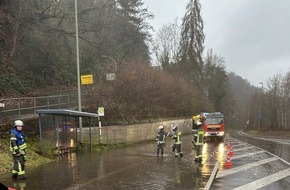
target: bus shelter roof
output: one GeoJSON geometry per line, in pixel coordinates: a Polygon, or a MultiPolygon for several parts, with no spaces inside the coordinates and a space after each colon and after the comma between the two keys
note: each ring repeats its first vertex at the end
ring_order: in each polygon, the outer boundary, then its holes
{"type": "Polygon", "coordinates": [[[95,117],[95,118],[99,117],[99,114],[92,113],[86,112],[77,111],[65,109],[38,109],[36,112],[39,114],[56,115],[66,116],[79,117],[95,117]]]}

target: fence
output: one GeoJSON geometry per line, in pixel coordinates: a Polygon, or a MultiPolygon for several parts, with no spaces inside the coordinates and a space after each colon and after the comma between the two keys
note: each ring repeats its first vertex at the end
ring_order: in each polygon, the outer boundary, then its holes
{"type": "MultiPolygon", "coordinates": [[[[77,109],[78,98],[76,93],[69,93],[71,94],[59,95],[48,96],[32,97],[16,98],[4,99],[0,99],[0,124],[10,123],[16,119],[26,119],[39,117],[38,116],[35,110],[40,109],[69,109],[73,110],[77,109]]],[[[132,110],[130,109],[122,111],[108,108],[109,109],[105,108],[105,115],[102,119],[102,125],[106,126],[115,125],[125,125],[132,124],[156,122],[162,120],[166,120],[176,118],[187,118],[193,114],[189,113],[181,113],[177,110],[154,110],[144,109],[132,110]]],[[[82,104],[82,110],[86,112],[97,113],[98,106],[96,106],[92,109],[86,107],[91,107],[89,100],[93,98],[83,93],[82,104]]]]}
{"type": "Polygon", "coordinates": [[[0,123],[3,123],[8,122],[12,120],[26,118],[30,118],[37,117],[36,109],[75,109],[77,106],[77,100],[78,102],[77,94],[67,94],[65,95],[44,96],[38,97],[29,97],[19,98],[1,99],[0,102],[0,123]]]}

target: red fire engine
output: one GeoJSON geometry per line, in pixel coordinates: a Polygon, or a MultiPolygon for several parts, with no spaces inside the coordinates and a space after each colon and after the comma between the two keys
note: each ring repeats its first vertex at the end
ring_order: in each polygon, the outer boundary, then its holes
{"type": "Polygon", "coordinates": [[[203,112],[202,112],[200,116],[205,118],[205,120],[203,122],[203,129],[205,132],[205,136],[206,140],[216,139],[221,140],[223,140],[225,135],[224,119],[224,115],[220,112],[209,113],[203,112]]]}

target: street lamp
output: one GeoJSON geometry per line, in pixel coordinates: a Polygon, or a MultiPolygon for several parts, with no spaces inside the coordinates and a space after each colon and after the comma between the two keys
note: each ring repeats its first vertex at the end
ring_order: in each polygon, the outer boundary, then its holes
{"type": "MultiPolygon", "coordinates": [[[[77,78],[78,96],[78,111],[81,111],[81,88],[80,73],[79,56],[79,47],[78,30],[78,17],[77,4],[77,0],[75,0],[75,23],[76,31],[76,53],[77,71],[77,78]]],[[[82,132],[82,117],[79,117],[79,121],[80,135],[80,141],[81,145],[83,143],[82,132]]]]}
{"type": "MultiPolygon", "coordinates": [[[[262,99],[261,97],[260,100],[260,105],[259,109],[258,122],[258,132],[261,124],[262,116],[262,99]]],[[[261,96],[262,98],[263,91],[263,82],[260,82],[258,83],[262,85],[262,92],[261,96]]]]}

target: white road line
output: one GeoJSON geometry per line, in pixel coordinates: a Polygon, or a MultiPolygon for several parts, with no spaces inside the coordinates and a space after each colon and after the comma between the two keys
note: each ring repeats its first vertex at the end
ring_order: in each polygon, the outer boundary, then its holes
{"type": "Polygon", "coordinates": [[[228,175],[229,175],[245,170],[249,169],[253,167],[257,166],[273,161],[277,160],[279,159],[275,157],[271,157],[271,158],[266,159],[255,162],[248,164],[233,168],[228,170],[224,170],[218,173],[216,178],[219,178],[224,177],[228,175]]]}
{"type": "Polygon", "coordinates": [[[255,190],[263,187],[279,180],[286,177],[290,176],[290,168],[287,169],[268,176],[252,182],[236,188],[232,190],[243,190],[248,189],[255,190]]]}
{"type": "Polygon", "coordinates": [[[232,148],[242,147],[240,146],[244,147],[242,146],[247,146],[248,144],[243,143],[245,144],[232,145],[232,148]]]}
{"type": "Polygon", "coordinates": [[[243,132],[239,132],[240,135],[245,136],[256,139],[260,139],[263,140],[277,143],[282,144],[290,145],[290,144],[289,140],[276,138],[271,137],[267,138],[263,137],[257,137],[251,136],[243,132]]]}
{"type": "Polygon", "coordinates": [[[236,152],[241,151],[254,148],[255,147],[245,147],[244,148],[236,149],[232,149],[236,152]]]}
{"type": "MultiPolygon", "coordinates": [[[[248,146],[251,146],[264,151],[269,154],[275,157],[285,163],[290,166],[290,163],[283,159],[274,154],[259,147],[255,146],[251,144],[248,144],[248,146]]],[[[242,133],[239,132],[239,134],[243,135],[245,133],[240,132],[242,133]]],[[[243,142],[242,140],[241,142],[243,142]]]]}
{"type": "Polygon", "coordinates": [[[259,151],[251,153],[241,155],[235,156],[234,156],[231,158],[232,160],[235,159],[246,157],[261,153],[262,153],[266,152],[262,150],[263,151],[259,151]]]}

